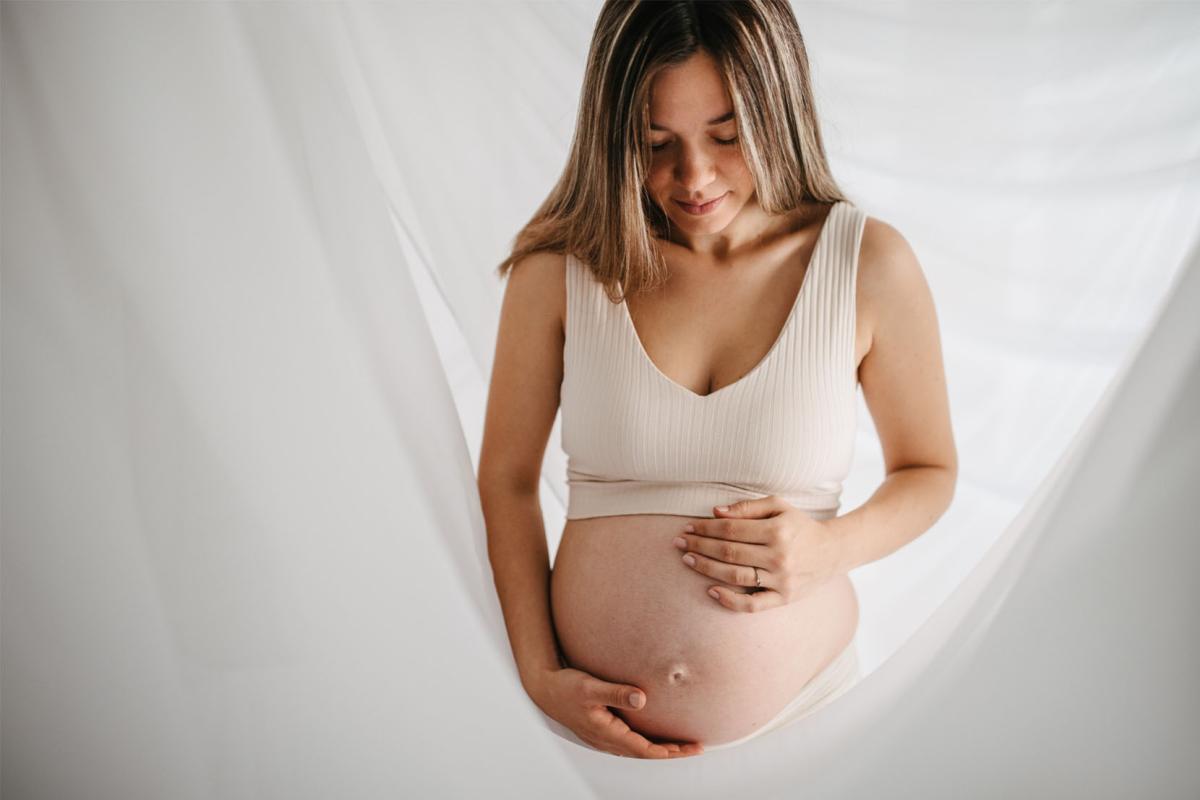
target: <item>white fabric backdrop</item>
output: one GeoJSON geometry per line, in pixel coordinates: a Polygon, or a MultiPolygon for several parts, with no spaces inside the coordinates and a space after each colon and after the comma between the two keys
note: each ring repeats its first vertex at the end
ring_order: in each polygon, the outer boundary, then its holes
{"type": "MultiPolygon", "coordinates": [[[[578,747],[526,700],[515,675],[488,569],[473,474],[502,285],[491,270],[563,165],[596,4],[4,3],[2,7],[2,557],[2,790],[9,797],[382,797],[420,795],[712,796],[812,792],[814,796],[1196,796],[1200,737],[1197,458],[1200,256],[1195,251],[1200,183],[1200,8],[1192,4],[795,4],[808,44],[832,167],[854,201],[903,232],[919,254],[938,304],[962,472],[954,506],[929,532],[888,559],[854,571],[864,609],[860,641],[868,678],[840,701],[793,727],[731,750],[670,762],[628,762],[578,747]]],[[[862,404],[858,453],[842,509],[861,504],[883,477],[877,442],[862,404]]],[[[543,506],[553,549],[562,526],[565,482],[556,426],[544,470],[543,506]]]]}

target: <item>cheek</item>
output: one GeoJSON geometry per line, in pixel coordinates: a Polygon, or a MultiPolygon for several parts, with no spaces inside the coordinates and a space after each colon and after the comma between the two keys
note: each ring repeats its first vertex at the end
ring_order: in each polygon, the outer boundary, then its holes
{"type": "Polygon", "coordinates": [[[645,179],[645,185],[651,197],[661,204],[664,202],[664,198],[670,194],[673,182],[670,166],[656,165],[652,166],[645,179]]]}
{"type": "Polygon", "coordinates": [[[721,161],[720,171],[731,184],[743,187],[752,183],[752,175],[746,162],[740,152],[736,151],[731,153],[721,161]]]}
{"type": "Polygon", "coordinates": [[[656,190],[660,189],[668,185],[672,180],[672,172],[671,165],[664,159],[656,159],[651,165],[646,178],[647,185],[656,190]]]}

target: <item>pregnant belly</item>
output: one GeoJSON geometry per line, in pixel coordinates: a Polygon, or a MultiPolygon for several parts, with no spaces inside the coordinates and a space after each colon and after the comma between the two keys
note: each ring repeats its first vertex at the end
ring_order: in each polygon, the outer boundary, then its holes
{"type": "Polygon", "coordinates": [[[844,574],[823,584],[796,602],[756,613],[731,611],[707,594],[708,586],[721,583],[686,566],[672,541],[691,517],[649,514],[567,520],[551,574],[551,609],[560,647],[569,665],[607,681],[633,684],[645,690],[648,703],[641,709],[616,711],[631,727],[652,739],[719,744],[749,735],[773,717],[852,640],[858,623],[858,602],[851,582],[844,574]]]}

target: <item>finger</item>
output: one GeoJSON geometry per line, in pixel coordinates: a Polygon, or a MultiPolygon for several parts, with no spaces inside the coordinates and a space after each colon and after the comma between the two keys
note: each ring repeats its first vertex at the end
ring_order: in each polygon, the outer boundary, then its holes
{"type": "MultiPolygon", "coordinates": [[[[713,559],[698,553],[690,553],[684,556],[684,563],[696,571],[722,581],[733,586],[756,587],[756,581],[753,567],[727,563],[713,559]]],[[[765,577],[766,573],[760,570],[760,574],[765,577]]]]}
{"type": "Polygon", "coordinates": [[[722,586],[714,586],[709,588],[709,593],[717,592],[717,602],[732,610],[741,612],[754,613],[783,605],[783,596],[777,591],[769,589],[751,593],[741,593],[722,586]]]}
{"type": "MultiPolygon", "coordinates": [[[[585,740],[593,749],[620,757],[641,757],[636,753],[623,748],[614,746],[610,743],[595,741],[585,740]]],[[[670,757],[669,755],[664,757],[670,757]]]]}
{"type": "Polygon", "coordinates": [[[611,683],[593,678],[585,683],[586,700],[602,705],[636,710],[644,707],[646,700],[645,693],[635,686],[611,683]]]}
{"type": "Polygon", "coordinates": [[[697,742],[653,742],[630,728],[626,722],[606,708],[597,708],[593,729],[596,741],[589,737],[584,740],[597,749],[620,755],[629,755],[647,758],[665,758],[697,755],[703,753],[702,745],[697,742]]]}
{"type": "Polygon", "coordinates": [[[698,742],[692,742],[674,741],[652,736],[645,737],[653,743],[665,746],[671,754],[671,757],[675,757],[698,754],[703,752],[702,744],[698,742]]]}
{"type": "Polygon", "coordinates": [[[625,754],[648,758],[664,758],[669,757],[669,752],[665,746],[653,743],[640,734],[630,728],[625,721],[612,714],[610,719],[601,723],[598,734],[608,747],[615,747],[625,754]]]}
{"type": "Polygon", "coordinates": [[[683,526],[683,534],[693,533],[717,539],[763,544],[770,542],[777,524],[772,518],[758,519],[732,519],[723,517],[711,519],[700,518],[691,520],[683,526]]]}
{"type": "Polygon", "coordinates": [[[671,751],[664,745],[651,742],[634,731],[630,730],[623,738],[624,743],[632,749],[635,755],[645,758],[671,758],[671,751]]]}
{"type": "Polygon", "coordinates": [[[695,742],[687,743],[669,742],[650,742],[651,748],[647,753],[634,753],[640,757],[651,758],[678,758],[699,755],[704,752],[702,744],[695,742]],[[665,749],[665,756],[657,749],[660,747],[665,749]]]}
{"type": "Polygon", "coordinates": [[[702,754],[704,751],[702,746],[698,743],[693,743],[682,746],[679,752],[671,755],[670,758],[677,758],[693,756],[702,754]]]}
{"type": "Polygon", "coordinates": [[[656,741],[654,743],[663,745],[667,748],[671,757],[682,757],[692,755],[697,755],[703,752],[703,747],[701,743],[696,742],[656,741]]]}
{"type": "Polygon", "coordinates": [[[676,538],[684,540],[682,547],[677,541],[673,541],[676,547],[682,551],[702,554],[712,559],[731,564],[738,564],[765,569],[773,568],[778,560],[772,547],[767,545],[736,542],[721,538],[712,538],[702,535],[683,533],[676,538]]]}
{"type": "Polygon", "coordinates": [[[621,755],[607,745],[599,740],[589,736],[580,735],[580,739],[590,747],[596,751],[605,752],[614,755],[621,755]]]}
{"type": "Polygon", "coordinates": [[[732,503],[726,506],[713,506],[715,512],[723,517],[762,517],[771,516],[784,510],[785,501],[775,495],[769,495],[761,498],[747,499],[732,503]]]}

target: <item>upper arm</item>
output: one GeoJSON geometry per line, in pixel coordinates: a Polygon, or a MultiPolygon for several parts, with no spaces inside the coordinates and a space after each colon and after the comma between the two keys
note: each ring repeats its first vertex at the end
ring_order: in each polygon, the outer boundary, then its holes
{"type": "Polygon", "coordinates": [[[957,455],[952,432],[938,323],[932,295],[917,257],[904,237],[889,224],[868,216],[865,224],[859,262],[858,287],[859,306],[868,317],[871,332],[870,347],[859,368],[859,380],[882,446],[886,473],[908,466],[941,465],[957,475],[957,455]]]}
{"type": "Polygon", "coordinates": [[[565,259],[564,255],[538,251],[518,260],[509,271],[502,304],[489,388],[480,457],[478,482],[482,491],[485,484],[506,486],[524,491],[536,492],[540,477],[542,460],[560,400],[565,309],[565,259]]]}

